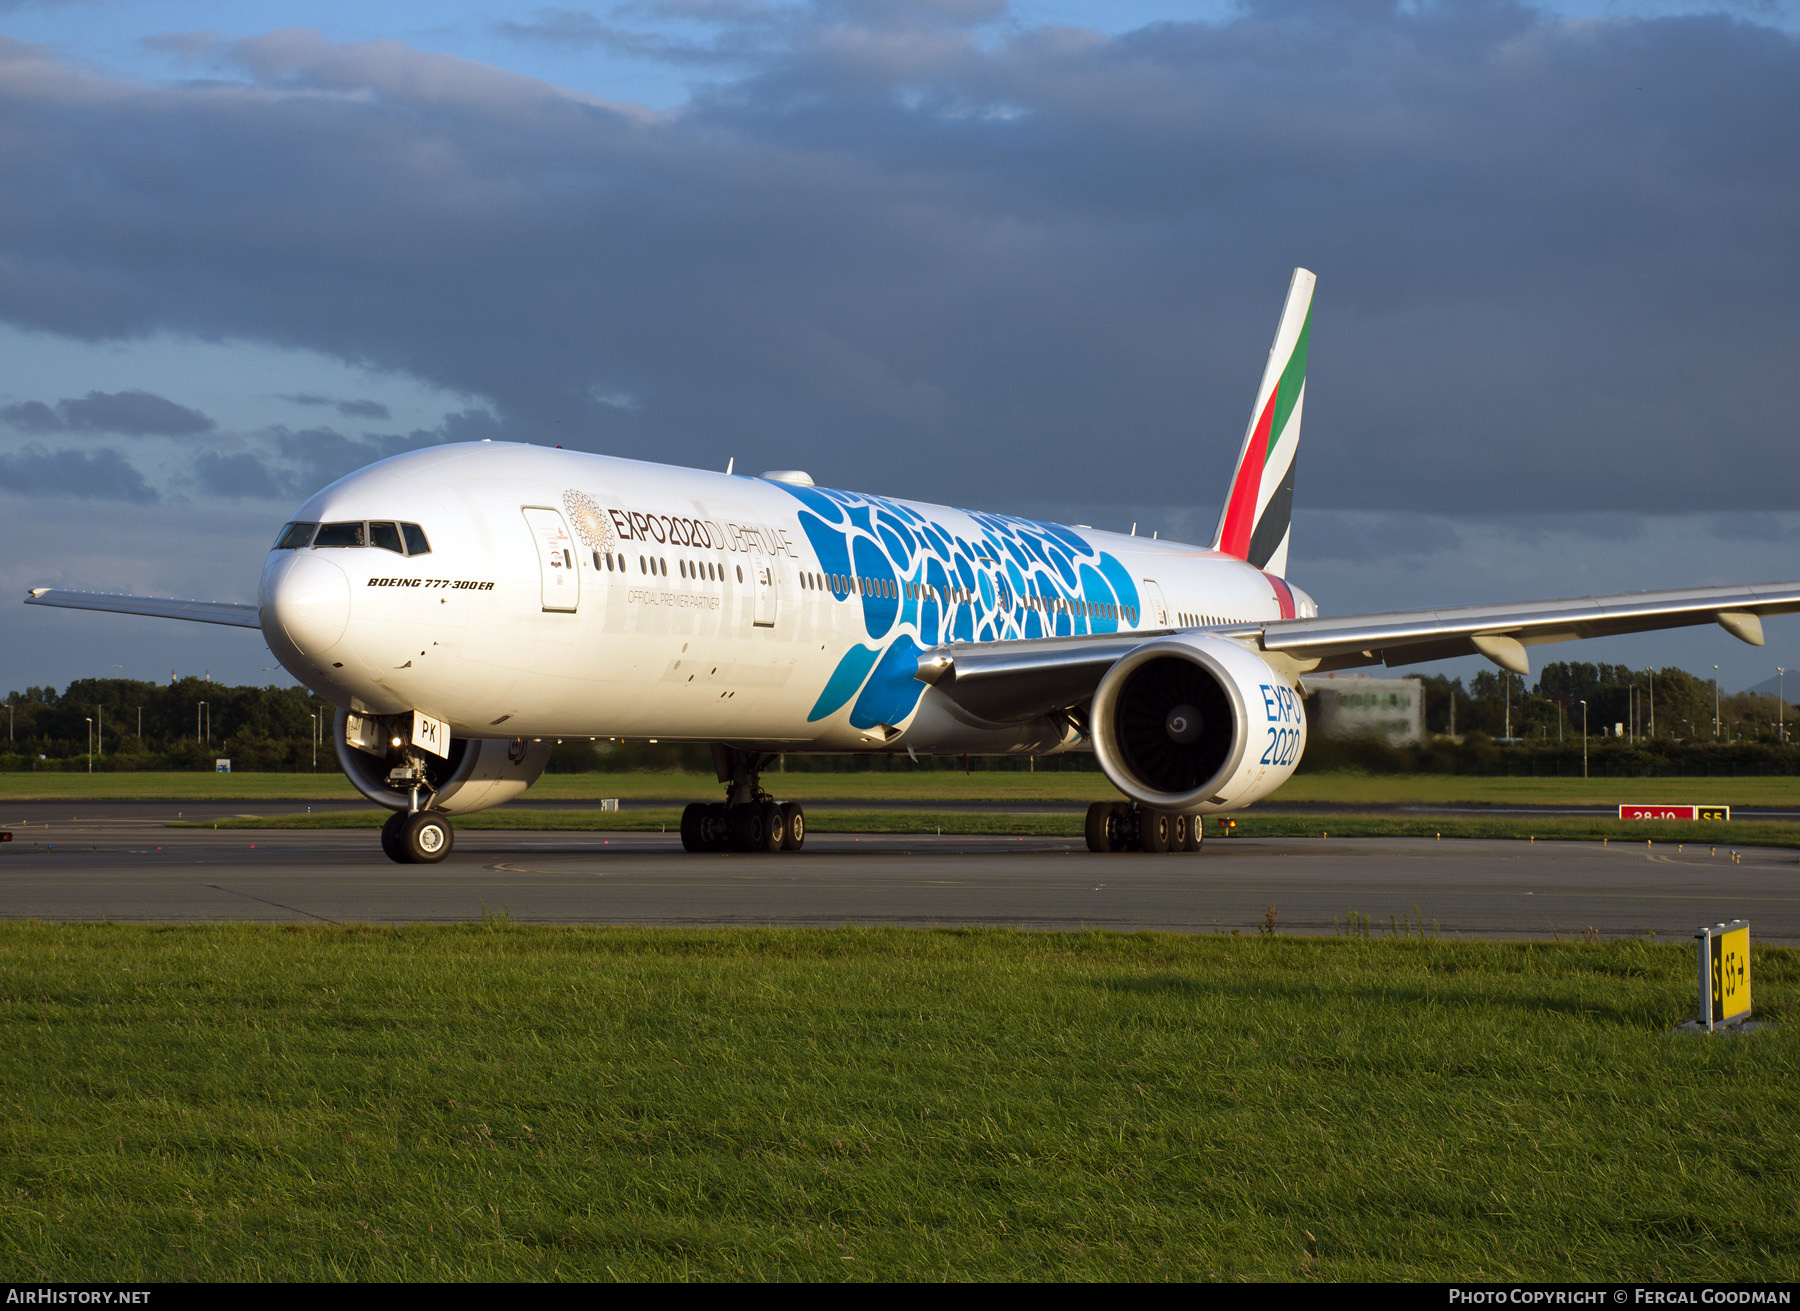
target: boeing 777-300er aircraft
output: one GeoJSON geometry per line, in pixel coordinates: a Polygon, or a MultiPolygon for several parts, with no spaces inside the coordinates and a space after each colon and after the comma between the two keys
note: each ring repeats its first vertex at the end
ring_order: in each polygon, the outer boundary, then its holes
{"type": "Polygon", "coordinates": [[[710,742],[725,800],[686,808],[680,836],[688,850],[795,850],[803,844],[804,812],[765,793],[759,774],[776,752],[1047,753],[1089,749],[1127,800],[1090,807],[1086,838],[1093,851],[1197,849],[1202,814],[1241,808],[1273,792],[1294,772],[1307,740],[1299,680],[1305,673],[1478,654],[1525,674],[1528,645],[1714,622],[1745,642],[1762,644],[1761,616],[1800,612],[1800,582],[1326,618],[1286,573],[1315,276],[1296,269],[1213,542],[1205,547],[817,487],[806,473],[780,470],[752,478],[507,442],[447,445],[396,456],[344,477],[311,497],[281,531],[263,568],[256,606],[34,588],[27,602],[257,628],[288,672],[337,706],[334,741],[343,770],[364,795],[393,811],[381,840],[395,861],[435,862],[452,849],[451,817],[513,800],[538,779],[559,736],[710,742]]]}

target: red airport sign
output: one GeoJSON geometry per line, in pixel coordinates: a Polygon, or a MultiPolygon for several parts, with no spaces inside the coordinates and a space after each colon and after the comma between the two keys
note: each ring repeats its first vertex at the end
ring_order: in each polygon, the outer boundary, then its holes
{"type": "Polygon", "coordinates": [[[1681,820],[1692,821],[1709,820],[1728,821],[1730,817],[1729,807],[1721,805],[1643,805],[1619,804],[1620,820],[1681,820]]]}

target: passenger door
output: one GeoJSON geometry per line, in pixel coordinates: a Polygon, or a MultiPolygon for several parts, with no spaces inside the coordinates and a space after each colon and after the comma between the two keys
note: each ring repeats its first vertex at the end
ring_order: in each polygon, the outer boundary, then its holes
{"type": "Polygon", "coordinates": [[[580,572],[576,557],[577,545],[560,512],[556,509],[540,507],[521,507],[531,534],[541,573],[542,610],[552,612],[575,612],[579,606],[580,572]]]}
{"type": "Polygon", "coordinates": [[[1147,627],[1157,628],[1169,626],[1169,617],[1165,599],[1158,583],[1149,579],[1141,579],[1141,586],[1144,611],[1141,617],[1147,627]]]}
{"type": "Polygon", "coordinates": [[[776,621],[777,603],[774,568],[771,559],[758,555],[751,556],[754,599],[753,604],[753,626],[773,627],[776,621]]]}

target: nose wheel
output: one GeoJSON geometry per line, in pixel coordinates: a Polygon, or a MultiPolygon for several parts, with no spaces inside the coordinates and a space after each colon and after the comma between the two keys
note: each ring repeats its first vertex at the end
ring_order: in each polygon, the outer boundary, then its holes
{"type": "Polygon", "coordinates": [[[1203,834],[1200,816],[1186,812],[1155,809],[1128,802],[1095,802],[1088,808],[1085,831],[1088,850],[1095,852],[1143,851],[1155,853],[1200,851],[1203,834]]]}
{"type": "Polygon", "coordinates": [[[384,824],[381,831],[381,843],[384,853],[397,863],[436,863],[449,854],[453,846],[453,829],[448,818],[439,812],[423,810],[414,812],[394,812],[384,824]]]}

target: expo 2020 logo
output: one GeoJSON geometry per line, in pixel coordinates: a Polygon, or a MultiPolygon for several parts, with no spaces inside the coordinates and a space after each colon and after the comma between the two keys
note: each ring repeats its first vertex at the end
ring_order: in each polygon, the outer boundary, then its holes
{"type": "Polygon", "coordinates": [[[615,533],[609,518],[591,497],[580,491],[570,489],[563,493],[563,504],[576,534],[591,550],[609,554],[614,551],[615,533]]]}

